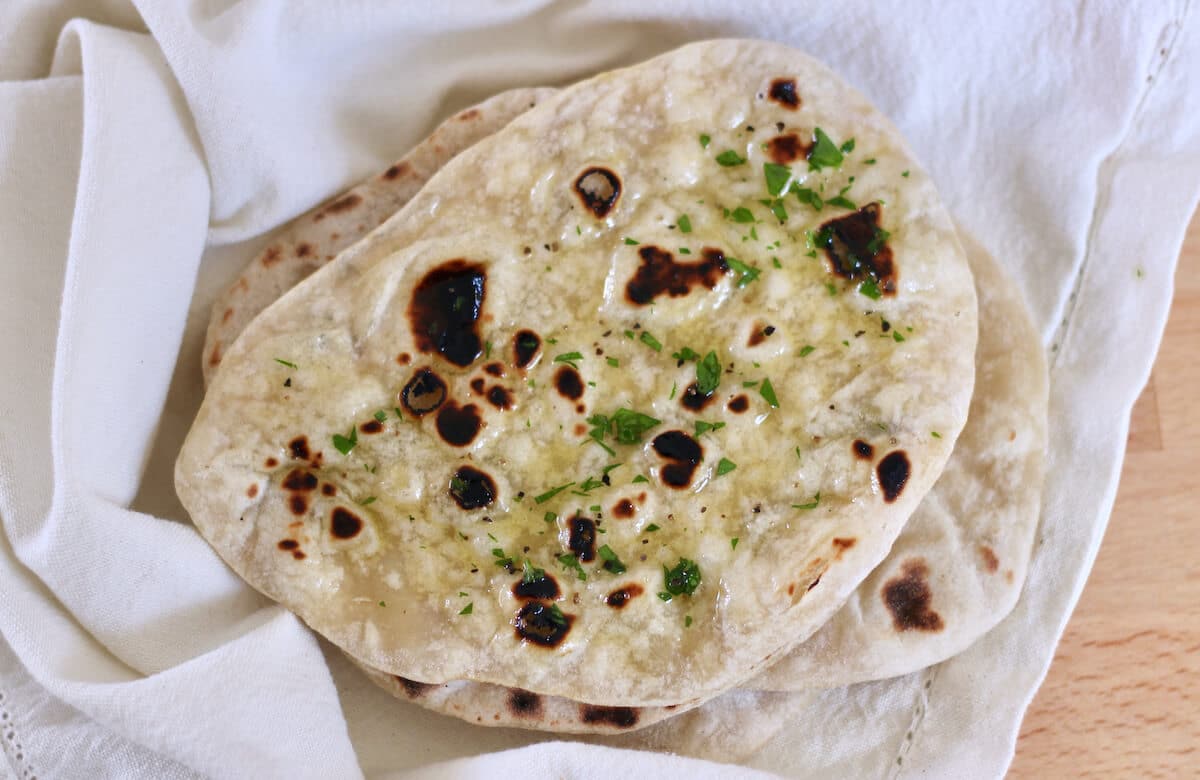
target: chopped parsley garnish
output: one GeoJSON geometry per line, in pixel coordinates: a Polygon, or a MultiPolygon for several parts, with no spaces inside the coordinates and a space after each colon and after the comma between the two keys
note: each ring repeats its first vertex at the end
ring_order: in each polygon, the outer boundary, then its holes
{"type": "Polygon", "coordinates": [[[737,465],[729,459],[722,457],[717,466],[716,472],[717,476],[721,476],[730,472],[736,469],[737,465]]]}
{"type": "Polygon", "coordinates": [[[670,600],[670,596],[685,595],[692,595],[700,585],[702,579],[700,569],[696,563],[686,558],[681,558],[674,568],[668,569],[664,566],[664,575],[666,600],[670,600]]]}
{"type": "Polygon", "coordinates": [[[577,484],[573,481],[568,483],[558,486],[534,497],[535,503],[540,504],[544,503],[565,490],[577,484]]]}
{"type": "Polygon", "coordinates": [[[545,578],[545,574],[544,570],[533,565],[526,559],[523,563],[523,573],[522,582],[527,583],[535,582],[545,578]]]}
{"type": "Polygon", "coordinates": [[[668,400],[673,400],[676,394],[677,388],[677,382],[673,382],[672,387],[669,395],[668,400]]]}
{"type": "Polygon", "coordinates": [[[685,255],[689,255],[691,254],[691,250],[686,247],[680,247],[678,250],[680,254],[685,255]]]}
{"type": "MultiPolygon", "coordinates": [[[[750,238],[754,240],[758,240],[758,237],[756,229],[757,228],[752,226],[749,235],[750,238]]],[[[742,239],[745,240],[745,238],[742,239]]]]}
{"type": "Polygon", "coordinates": [[[657,351],[662,351],[662,345],[649,331],[643,331],[640,335],[639,340],[644,344],[657,351]]]}
{"type": "Polygon", "coordinates": [[[825,286],[827,290],[830,297],[836,296],[837,291],[835,285],[831,282],[826,282],[825,286]]]}
{"type": "Polygon", "coordinates": [[[792,175],[792,171],[788,166],[772,163],[764,163],[763,168],[768,192],[774,196],[779,196],[784,193],[792,175]]]}
{"type": "Polygon", "coordinates": [[[619,367],[619,360],[614,357],[609,357],[605,360],[609,366],[615,367],[619,367]]]}
{"type": "Polygon", "coordinates": [[[844,154],[823,130],[819,127],[814,129],[814,142],[808,157],[810,168],[815,171],[827,167],[835,168],[840,166],[844,159],[844,154]]]}
{"type": "Polygon", "coordinates": [[[941,438],[941,434],[939,432],[935,431],[931,431],[931,436],[932,436],[939,439],[941,438]]]}
{"type": "Polygon", "coordinates": [[[567,619],[560,609],[556,604],[552,604],[547,611],[549,620],[557,625],[557,626],[562,627],[567,625],[567,619]]]}
{"type": "Polygon", "coordinates": [[[700,395],[707,396],[714,392],[719,385],[721,373],[721,366],[715,351],[709,351],[697,365],[697,390],[700,395]]]}
{"type": "MultiPolygon", "coordinates": [[[[788,218],[788,214],[785,207],[784,201],[781,199],[768,200],[770,199],[763,199],[758,202],[768,207],[780,223],[786,222],[788,218]]],[[[768,249],[772,248],[770,245],[768,249]]]]}
{"type": "Polygon", "coordinates": [[[791,191],[796,195],[799,202],[810,206],[815,210],[819,211],[824,207],[824,202],[818,193],[810,188],[802,187],[793,184],[791,191]]]}
{"type": "Polygon", "coordinates": [[[731,256],[726,258],[726,262],[729,268],[740,274],[736,282],[736,286],[741,288],[758,279],[761,270],[749,265],[734,257],[731,256]]]}
{"type": "Polygon", "coordinates": [[[872,239],[868,242],[867,249],[873,256],[877,254],[883,246],[886,241],[890,236],[890,232],[876,226],[872,239]]]}
{"type": "Polygon", "coordinates": [[[639,245],[640,242],[634,239],[629,237],[624,237],[624,244],[629,245],[639,245]]]}
{"type": "Polygon", "coordinates": [[[684,622],[685,628],[689,628],[693,623],[693,619],[691,615],[687,615],[684,622]]]}
{"type": "Polygon", "coordinates": [[[569,365],[573,368],[578,369],[577,361],[583,360],[583,355],[577,351],[572,351],[574,352],[563,353],[556,356],[552,361],[556,363],[565,363],[569,365]]]}
{"type": "Polygon", "coordinates": [[[626,329],[624,332],[625,337],[629,339],[635,339],[635,334],[633,330],[626,329]]]}
{"type": "Polygon", "coordinates": [[[484,342],[484,354],[485,360],[490,358],[492,350],[492,341],[488,340],[484,342]]]}
{"type": "Polygon", "coordinates": [[[654,523],[650,523],[644,530],[647,532],[654,532],[660,530],[660,526],[654,523]]]}
{"type": "Polygon", "coordinates": [[[721,166],[728,167],[736,166],[746,163],[746,159],[733,150],[726,150],[717,156],[716,160],[721,166]]]}
{"type": "Polygon", "coordinates": [[[893,337],[894,341],[898,343],[906,340],[904,336],[897,330],[893,330],[893,337]]]}
{"type": "Polygon", "coordinates": [[[359,503],[362,506],[366,506],[374,503],[378,498],[374,496],[370,496],[357,503],[359,503]]]}
{"type": "Polygon", "coordinates": [[[672,357],[678,361],[693,361],[699,359],[700,355],[689,347],[683,347],[679,352],[672,353],[672,357]]]}
{"type": "Polygon", "coordinates": [[[382,607],[386,607],[387,606],[386,601],[382,600],[378,601],[378,606],[382,607]]]}
{"type": "Polygon", "coordinates": [[[870,158],[865,161],[864,161],[866,165],[873,165],[877,163],[876,158],[870,158]]]}
{"type": "Polygon", "coordinates": [[[695,422],[695,436],[698,437],[707,432],[719,430],[724,427],[725,427],[726,423],[720,422],[711,423],[699,420],[695,422]]]}
{"type": "Polygon", "coordinates": [[[492,549],[492,555],[496,558],[495,565],[506,568],[512,567],[514,562],[512,556],[507,556],[502,548],[497,547],[492,549]]]}
{"type": "Polygon", "coordinates": [[[910,176],[910,171],[908,170],[904,170],[901,175],[906,178],[910,176]]]}
{"type": "Polygon", "coordinates": [[[692,227],[689,216],[687,214],[683,214],[678,217],[677,224],[682,234],[692,233],[692,227]]]}
{"type": "Polygon", "coordinates": [[[748,209],[744,207],[738,207],[731,212],[730,213],[729,218],[736,223],[742,223],[742,224],[755,222],[755,218],[752,212],[748,209]]]}
{"type": "Polygon", "coordinates": [[[826,201],[827,204],[851,210],[857,210],[857,205],[852,201],[840,194],[839,195],[826,201]]]}
{"type": "Polygon", "coordinates": [[[812,501],[804,504],[796,504],[792,505],[792,508],[800,510],[812,510],[818,507],[820,502],[820,492],[818,491],[815,495],[812,501]]]}
{"type": "Polygon", "coordinates": [[[379,410],[373,414],[374,419],[379,422],[385,422],[387,418],[387,411],[379,410]]]}
{"type": "Polygon", "coordinates": [[[799,352],[799,357],[803,358],[812,353],[816,348],[811,345],[804,345],[799,352]]]}
{"type": "Polygon", "coordinates": [[[734,537],[730,539],[731,549],[735,550],[739,542],[739,537],[734,537]]]}
{"type": "Polygon", "coordinates": [[[711,138],[708,134],[699,134],[699,140],[700,144],[703,148],[707,148],[710,144],[711,138]]]}
{"type": "Polygon", "coordinates": [[[469,602],[458,614],[461,615],[468,615],[472,614],[473,610],[473,602],[469,602]]]}
{"type": "Polygon", "coordinates": [[[874,300],[879,300],[881,297],[881,293],[875,281],[871,279],[865,279],[858,285],[858,291],[865,296],[874,300]]]}
{"type": "Polygon", "coordinates": [[[778,269],[782,269],[782,264],[778,257],[772,256],[772,264],[774,268],[778,269]]]}
{"type": "Polygon", "coordinates": [[[759,390],[760,394],[772,408],[779,408],[779,403],[776,394],[769,378],[764,378],[759,390]]]}
{"type": "Polygon", "coordinates": [[[647,483],[649,482],[648,478],[641,474],[636,475],[631,482],[634,484],[641,483],[647,483]]]}
{"type": "Polygon", "coordinates": [[[611,454],[616,454],[610,448],[604,445],[602,440],[606,434],[613,434],[615,439],[621,444],[633,444],[641,441],[641,435],[646,431],[660,424],[660,420],[626,408],[620,408],[611,416],[599,414],[592,415],[586,421],[593,426],[588,436],[599,443],[611,454]]]}
{"type": "Polygon", "coordinates": [[[578,560],[572,553],[563,553],[557,557],[557,560],[564,569],[574,570],[579,580],[584,581],[587,579],[587,574],[578,560]]]}
{"type": "Polygon", "coordinates": [[[760,380],[745,380],[742,384],[743,387],[746,388],[756,387],[759,383],[760,380]]]}
{"type": "Polygon", "coordinates": [[[293,369],[297,368],[296,364],[280,358],[274,358],[274,361],[278,363],[293,369]]]}
{"type": "Polygon", "coordinates": [[[604,561],[602,568],[613,574],[622,574],[628,569],[613,550],[606,544],[597,549],[598,556],[604,561]]]}
{"type": "Polygon", "coordinates": [[[343,436],[339,434],[334,434],[332,440],[334,447],[343,455],[348,455],[357,445],[357,429],[352,425],[348,436],[343,436]]]}
{"type": "Polygon", "coordinates": [[[553,523],[557,520],[557,516],[554,512],[546,511],[543,518],[545,522],[549,523],[553,523]]]}
{"type": "Polygon", "coordinates": [[[403,415],[399,407],[394,407],[393,410],[395,413],[397,418],[401,420],[403,420],[403,415]]]}
{"type": "Polygon", "coordinates": [[[852,138],[843,143],[839,150],[844,154],[848,154],[852,152],[855,147],[855,142],[854,138],[852,138]]]}
{"type": "Polygon", "coordinates": [[[579,486],[576,490],[571,492],[581,495],[586,495],[605,484],[602,480],[589,476],[579,486]]]}

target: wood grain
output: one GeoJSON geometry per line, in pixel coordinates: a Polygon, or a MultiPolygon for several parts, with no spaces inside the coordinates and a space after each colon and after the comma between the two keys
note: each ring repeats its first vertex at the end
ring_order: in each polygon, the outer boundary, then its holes
{"type": "Polygon", "coordinates": [[[1200,777],[1200,354],[1200,214],[1196,212],[1188,231],[1175,279],[1175,296],[1165,336],[1150,382],[1133,410],[1126,458],[1113,515],[1093,571],[1059,647],[1046,680],[1025,717],[1009,777],[1200,777]]]}

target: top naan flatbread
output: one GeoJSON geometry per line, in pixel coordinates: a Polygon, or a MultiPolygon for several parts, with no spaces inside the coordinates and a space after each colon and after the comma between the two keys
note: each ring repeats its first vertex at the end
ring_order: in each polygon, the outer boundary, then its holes
{"type": "Polygon", "coordinates": [[[976,315],[970,273],[935,191],[885,119],[825,69],[790,48],[756,42],[701,43],[567,89],[452,161],[399,214],[263,313],[228,353],[180,457],[176,487],[199,528],[239,573],[366,664],[418,681],[480,680],[598,704],[665,705],[723,691],[817,628],[886,552],[906,518],[937,477],[963,424],[972,386],[976,315]]]}

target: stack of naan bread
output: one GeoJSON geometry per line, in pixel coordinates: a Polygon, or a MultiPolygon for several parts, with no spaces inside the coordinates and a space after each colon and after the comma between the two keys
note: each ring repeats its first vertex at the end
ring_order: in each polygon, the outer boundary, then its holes
{"type": "Polygon", "coordinates": [[[305,620],[396,696],[473,722],[577,733],[646,732],[648,745],[670,749],[729,733],[726,757],[761,744],[772,705],[794,693],[905,674],[960,653],[1012,609],[1022,586],[1039,514],[1047,408],[1046,370],[1041,345],[1016,289],[993,258],[957,232],[932,183],[888,120],[826,68],[791,48],[758,41],[710,41],[563,88],[508,91],[453,117],[394,166],[285,226],[215,305],[204,356],[208,393],[178,460],[176,489],[200,531],[238,574],[305,620]]]}

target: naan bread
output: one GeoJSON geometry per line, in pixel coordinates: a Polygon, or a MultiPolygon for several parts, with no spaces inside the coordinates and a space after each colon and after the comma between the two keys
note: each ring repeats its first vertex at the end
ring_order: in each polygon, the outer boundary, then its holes
{"type": "Polygon", "coordinates": [[[1023,584],[1040,515],[1048,405],[1048,375],[1041,343],[1016,286],[986,249],[960,232],[974,275],[979,305],[979,337],[976,355],[976,387],[967,424],[943,473],[902,531],[886,560],[870,575],[837,614],[812,637],[748,685],[773,690],[825,688],[903,675],[942,661],[962,651],[999,622],[1015,605],[1023,584]]]}
{"type": "Polygon", "coordinates": [[[241,575],[369,666],[429,684],[472,679],[603,706],[665,706],[716,695],[818,627],[887,551],[904,521],[939,474],[964,421],[973,379],[975,300],[966,263],[935,192],[886,120],[824,68],[785,46],[721,40],[697,45],[566,89],[452,161],[399,214],[260,315],[229,352],[180,455],[176,487],[201,532],[241,575]],[[801,155],[782,176],[762,163],[801,155]],[[715,354],[712,375],[684,350],[715,354]],[[541,337],[526,365],[526,329],[541,337]],[[690,386],[720,379],[711,399],[690,386]],[[727,424],[699,435],[696,420],[727,424]],[[794,179],[798,193],[775,198],[794,179]]]}
{"type": "Polygon", "coordinates": [[[422,143],[378,175],[333,198],[290,222],[214,303],[205,340],[202,369],[206,386],[222,360],[222,356],[250,321],[285,292],[387,219],[409,201],[431,176],[460,151],[505,126],[513,118],[556,91],[548,88],[522,88],[503,92],[446,120],[422,143]]]}

